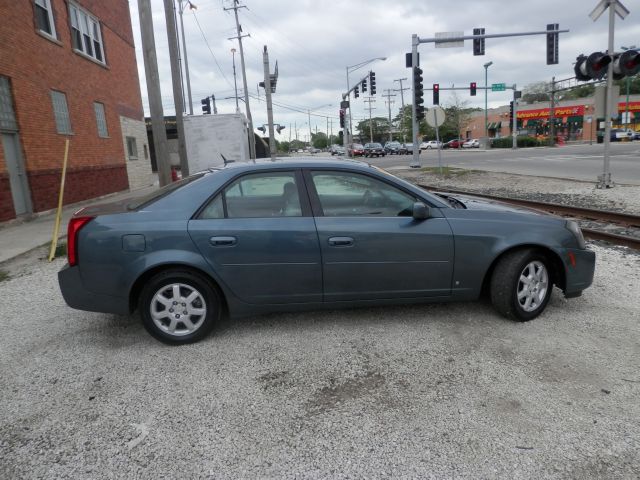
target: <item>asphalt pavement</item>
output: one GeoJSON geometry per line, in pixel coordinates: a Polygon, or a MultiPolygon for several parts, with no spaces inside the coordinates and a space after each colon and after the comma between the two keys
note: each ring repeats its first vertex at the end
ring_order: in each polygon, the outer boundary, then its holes
{"type": "MultiPolygon", "coordinates": [[[[597,176],[603,172],[604,158],[604,148],[602,144],[575,144],[552,148],[548,147],[511,149],[449,149],[441,151],[442,166],[538,176],[544,176],[596,182],[597,176]]],[[[615,142],[611,144],[610,169],[614,183],[640,185],[640,141],[633,142],[615,142]]],[[[411,156],[387,156],[366,160],[381,167],[409,166],[411,156]]],[[[420,155],[421,167],[438,167],[438,150],[424,150],[420,155]]]]}

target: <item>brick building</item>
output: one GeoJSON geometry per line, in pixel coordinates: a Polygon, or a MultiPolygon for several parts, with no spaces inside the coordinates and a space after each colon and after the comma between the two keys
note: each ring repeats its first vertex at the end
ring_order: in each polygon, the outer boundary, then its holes
{"type": "Polygon", "coordinates": [[[21,0],[0,2],[0,135],[0,222],[20,215],[47,210],[56,207],[66,138],[70,140],[70,145],[65,192],[65,204],[72,203],[110,193],[151,184],[155,180],[150,166],[128,0],[21,0]]]}
{"type": "MultiPolygon", "coordinates": [[[[568,141],[596,141],[598,128],[602,126],[595,117],[594,98],[590,97],[560,102],[555,106],[554,112],[557,135],[568,141]]],[[[540,137],[548,136],[550,125],[550,102],[540,102],[531,104],[520,104],[516,113],[518,134],[540,137]]],[[[619,96],[617,108],[618,116],[613,123],[614,127],[628,127],[635,130],[640,130],[640,95],[630,95],[628,105],[625,96],[619,96]],[[627,122],[626,115],[629,111],[629,117],[627,122]]],[[[505,137],[511,135],[510,114],[510,105],[506,105],[488,110],[487,123],[489,137],[505,137]]],[[[469,123],[461,134],[463,138],[480,138],[485,136],[485,118],[484,111],[473,112],[469,123]]]]}

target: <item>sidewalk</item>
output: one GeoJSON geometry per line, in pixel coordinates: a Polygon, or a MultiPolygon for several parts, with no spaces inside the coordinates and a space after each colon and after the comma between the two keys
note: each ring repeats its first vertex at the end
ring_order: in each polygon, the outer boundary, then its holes
{"type": "MultiPolygon", "coordinates": [[[[55,222],[56,210],[36,214],[35,218],[28,220],[18,220],[0,223],[0,264],[15,257],[34,249],[50,243],[52,238],[55,222]]],[[[67,225],[70,218],[78,209],[91,205],[139,197],[159,188],[157,184],[133,190],[129,190],[65,206],[63,210],[59,233],[59,239],[67,236],[67,225]]]]}

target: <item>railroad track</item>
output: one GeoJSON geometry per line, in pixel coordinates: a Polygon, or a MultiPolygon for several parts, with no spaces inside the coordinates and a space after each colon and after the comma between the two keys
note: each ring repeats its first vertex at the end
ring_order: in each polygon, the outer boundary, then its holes
{"type": "MultiPolygon", "coordinates": [[[[430,191],[466,195],[495,200],[515,205],[523,206],[562,216],[571,217],[576,219],[608,224],[613,224],[625,227],[640,227],[640,216],[622,213],[579,207],[572,207],[559,204],[520,199],[445,188],[430,185],[420,184],[417,185],[430,191]]],[[[616,244],[640,250],[640,238],[626,235],[619,234],[597,229],[582,227],[583,234],[589,239],[606,241],[616,244]]]]}

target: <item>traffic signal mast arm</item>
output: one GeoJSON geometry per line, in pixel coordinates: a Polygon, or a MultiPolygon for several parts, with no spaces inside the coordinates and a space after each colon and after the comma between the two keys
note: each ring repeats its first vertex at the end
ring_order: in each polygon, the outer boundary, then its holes
{"type": "MultiPolygon", "coordinates": [[[[366,85],[366,83],[369,79],[370,73],[366,73],[368,74],[354,84],[354,86],[350,88],[351,89],[344,93],[342,95],[343,100],[345,100],[349,94],[350,94],[361,87],[360,86],[364,81],[366,85]]],[[[362,90],[365,91],[367,90],[362,90]]]]}
{"type": "Polygon", "coordinates": [[[445,43],[468,40],[478,40],[490,38],[498,38],[513,37],[537,35],[543,35],[569,32],[569,30],[561,30],[549,30],[530,32],[523,32],[500,34],[464,35],[455,37],[439,38],[424,38],[417,37],[417,43],[445,43]]]}

